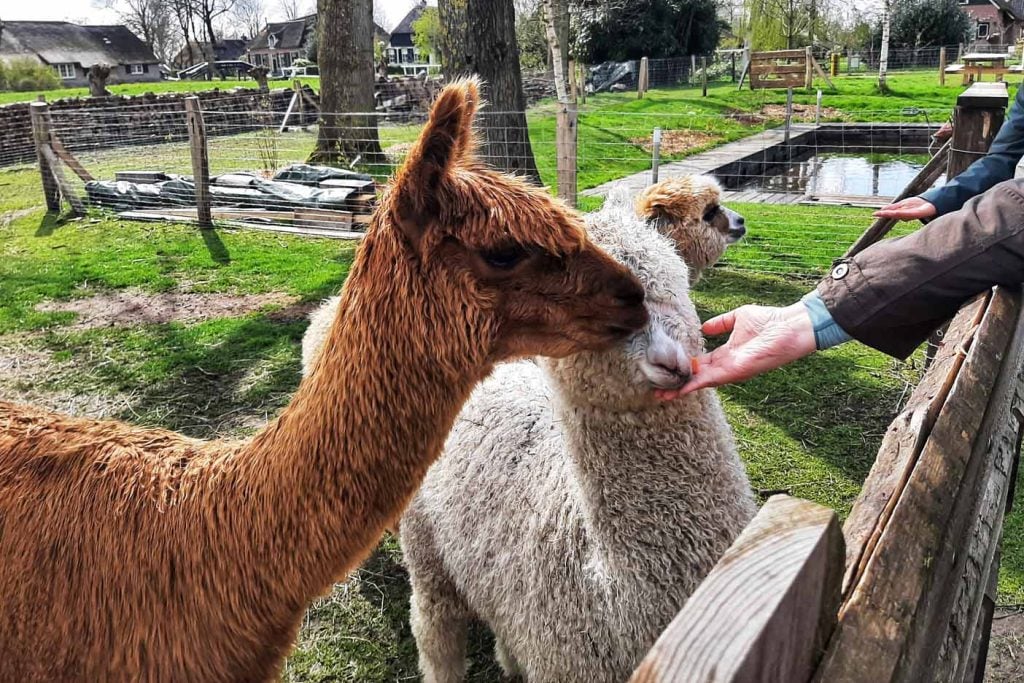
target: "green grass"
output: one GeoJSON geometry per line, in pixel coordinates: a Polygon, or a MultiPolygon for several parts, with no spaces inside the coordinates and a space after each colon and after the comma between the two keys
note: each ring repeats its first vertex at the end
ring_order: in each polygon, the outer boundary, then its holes
{"type": "MultiPolygon", "coordinates": [[[[113,95],[141,95],[147,93],[188,93],[218,89],[225,90],[239,87],[253,89],[258,86],[254,80],[228,78],[224,80],[217,79],[209,81],[202,80],[162,81],[135,83],[110,84],[106,87],[113,95]]],[[[19,92],[9,91],[0,91],[0,105],[21,102],[35,101],[40,94],[45,96],[48,101],[74,97],[88,97],[89,92],[87,87],[75,87],[49,90],[36,90],[19,92]]],[[[319,77],[303,77],[299,80],[319,91],[319,77]]],[[[271,80],[269,84],[271,88],[290,87],[291,80],[271,80]]]]}

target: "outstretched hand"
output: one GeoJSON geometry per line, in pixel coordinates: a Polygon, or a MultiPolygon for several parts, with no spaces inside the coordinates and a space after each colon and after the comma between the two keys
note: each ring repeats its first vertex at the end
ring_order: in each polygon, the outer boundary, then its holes
{"type": "Polygon", "coordinates": [[[890,218],[903,221],[928,219],[933,217],[937,214],[936,206],[920,197],[911,197],[883,207],[874,212],[872,216],[883,218],[890,218]]]}
{"type": "Polygon", "coordinates": [[[727,341],[712,352],[696,358],[695,372],[689,382],[678,390],[655,392],[660,399],[669,400],[699,389],[743,381],[811,354],[816,350],[815,336],[809,313],[802,302],[783,308],[747,305],[708,320],[702,327],[704,334],[711,336],[732,333],[727,341]]]}

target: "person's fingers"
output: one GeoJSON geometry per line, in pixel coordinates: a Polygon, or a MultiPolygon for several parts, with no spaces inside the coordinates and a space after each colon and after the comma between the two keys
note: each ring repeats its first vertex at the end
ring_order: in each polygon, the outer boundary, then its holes
{"type": "Polygon", "coordinates": [[[735,309],[709,319],[702,326],[702,332],[707,335],[716,336],[730,332],[734,329],[736,321],[736,314],[739,309],[735,309]]]}

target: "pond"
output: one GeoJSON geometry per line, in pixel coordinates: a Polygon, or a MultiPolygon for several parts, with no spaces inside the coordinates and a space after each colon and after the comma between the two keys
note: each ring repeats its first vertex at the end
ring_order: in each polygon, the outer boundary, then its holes
{"type": "MultiPolygon", "coordinates": [[[[816,154],[800,160],[770,164],[765,175],[751,179],[742,189],[756,189],[768,192],[796,192],[813,196],[834,195],[876,197],[892,197],[898,195],[917,174],[927,161],[927,157],[922,155],[905,155],[901,156],[873,154],[856,155],[844,154],[816,154]]],[[[935,182],[935,187],[944,183],[944,176],[935,182]]]]}

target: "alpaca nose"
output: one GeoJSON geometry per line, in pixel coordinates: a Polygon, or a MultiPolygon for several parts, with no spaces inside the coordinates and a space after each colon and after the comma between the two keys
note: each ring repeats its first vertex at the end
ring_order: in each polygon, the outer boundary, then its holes
{"type": "Polygon", "coordinates": [[[680,387],[688,381],[691,375],[691,369],[688,356],[679,343],[675,342],[663,329],[655,329],[652,333],[649,345],[646,351],[646,359],[653,372],[648,373],[648,378],[656,387],[664,389],[674,389],[680,387]]]}

